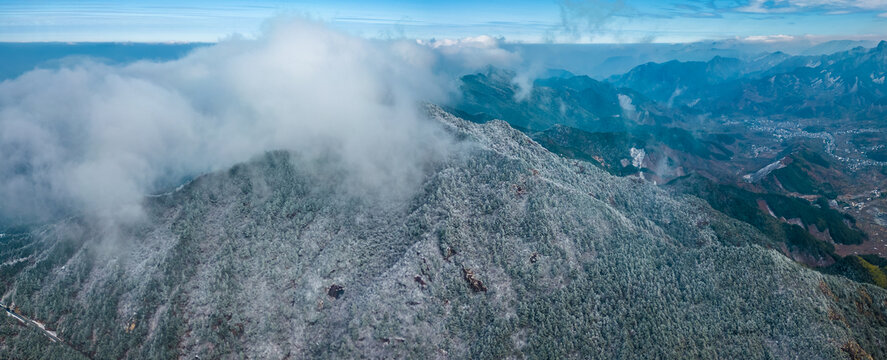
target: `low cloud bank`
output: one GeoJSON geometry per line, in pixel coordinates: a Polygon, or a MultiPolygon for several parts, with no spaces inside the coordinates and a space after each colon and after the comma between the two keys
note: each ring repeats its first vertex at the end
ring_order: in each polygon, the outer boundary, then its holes
{"type": "Polygon", "coordinates": [[[224,168],[270,150],[287,149],[309,154],[333,151],[353,173],[354,181],[368,187],[396,189],[406,187],[418,176],[423,163],[448,150],[448,141],[433,123],[425,120],[419,105],[423,102],[444,102],[452,93],[453,75],[484,65],[505,66],[517,61],[515,55],[499,48],[494,39],[431,43],[367,40],[331,30],[322,24],[300,20],[273,21],[265,35],[255,40],[234,38],[194,51],[180,60],[168,62],[139,62],[119,67],[84,61],[55,70],[35,70],[0,85],[0,225],[44,221],[69,213],[86,212],[114,218],[139,218],[141,197],[205,172],[224,168]]]}

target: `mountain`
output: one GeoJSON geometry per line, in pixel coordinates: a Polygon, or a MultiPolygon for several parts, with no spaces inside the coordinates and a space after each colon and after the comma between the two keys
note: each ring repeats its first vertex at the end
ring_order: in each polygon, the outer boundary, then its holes
{"type": "Polygon", "coordinates": [[[591,131],[620,131],[657,117],[662,121],[668,119],[661,116],[653,103],[631,90],[625,89],[618,89],[608,83],[595,80],[587,76],[559,76],[535,80],[524,89],[518,84],[517,75],[512,71],[490,68],[486,72],[462,76],[461,81],[461,98],[454,108],[458,110],[460,115],[479,121],[495,119],[507,119],[512,126],[529,130],[544,130],[556,124],[591,131]],[[627,115],[624,108],[634,109],[627,115]]]}
{"type": "Polygon", "coordinates": [[[499,44],[503,49],[520,54],[526,64],[545,64],[549,67],[565,69],[577,74],[584,74],[596,79],[604,79],[614,75],[622,74],[637,66],[652,62],[665,62],[673,60],[686,61],[707,61],[715,57],[731,58],[747,61],[755,60],[764,54],[781,53],[796,55],[816,56],[850,50],[857,47],[871,47],[877,45],[877,41],[861,40],[841,40],[820,42],[810,39],[794,39],[786,41],[758,41],[738,39],[669,44],[661,43],[581,44],[557,43],[516,43],[504,42],[499,44]]]}
{"type": "Polygon", "coordinates": [[[830,54],[850,50],[854,48],[864,47],[865,48],[876,46],[878,45],[878,41],[868,40],[832,40],[812,46],[797,53],[800,55],[809,55],[813,56],[817,55],[830,54]]]}
{"type": "Polygon", "coordinates": [[[833,160],[823,156],[821,152],[811,148],[801,147],[784,156],[777,162],[777,166],[764,173],[759,173],[759,179],[747,179],[753,183],[759,183],[762,187],[771,192],[821,196],[830,199],[837,198],[833,183],[844,181],[844,177],[833,160]]]}
{"type": "Polygon", "coordinates": [[[768,116],[784,119],[793,117],[814,118],[879,120],[887,109],[887,87],[883,78],[887,75],[887,42],[883,41],[870,50],[860,47],[827,55],[807,56],[789,56],[783,53],[774,53],[749,61],[716,57],[706,62],[683,62],[649,63],[634,68],[625,74],[611,77],[609,81],[618,86],[634,89],[653,100],[673,106],[686,106],[696,112],[719,116],[743,117],[768,116]]]}
{"type": "Polygon", "coordinates": [[[723,166],[724,162],[732,159],[736,149],[742,147],[731,134],[717,134],[699,133],[697,119],[660,105],[631,89],[621,88],[583,76],[560,75],[556,77],[536,79],[529,90],[521,90],[515,73],[497,69],[491,69],[486,72],[462,77],[462,96],[459,102],[451,107],[453,112],[473,121],[482,122],[501,118],[558,154],[588,161],[616,175],[629,175],[643,173],[650,179],[662,183],[685,174],[686,168],[706,169],[734,168],[723,166]],[[523,91],[524,97],[518,96],[523,91]]]}
{"type": "Polygon", "coordinates": [[[0,358],[306,358],[500,358],[509,357],[650,358],[845,358],[849,355],[887,357],[887,289],[815,272],[768,248],[766,235],[713,209],[697,198],[675,195],[638,179],[614,177],[587,163],[555,155],[504,122],[469,123],[432,106],[427,110],[463,149],[426,166],[422,186],[394,199],[356,189],[341,180],[341,162],[275,151],[225,171],[204,175],[170,194],[145,199],[146,220],[112,228],[85,215],[30,229],[8,230],[1,240],[2,302],[18,317],[40,321],[62,341],[53,343],[38,327],[21,325],[14,316],[0,322],[0,358]]]}
{"type": "Polygon", "coordinates": [[[770,237],[779,247],[783,247],[786,254],[800,262],[827,272],[832,272],[827,267],[835,263],[841,256],[835,252],[835,246],[842,244],[861,244],[867,235],[854,226],[855,219],[830,207],[824,199],[812,204],[803,199],[771,193],[749,191],[736,186],[720,184],[699,175],[688,175],[669,182],[666,187],[680,193],[695,195],[705,200],[714,208],[734,218],[752,225],[770,237]]]}
{"type": "Polygon", "coordinates": [[[732,159],[733,153],[728,147],[730,140],[721,136],[708,136],[701,140],[696,134],[678,127],[639,125],[626,131],[606,132],[590,132],[558,125],[542,132],[526,132],[529,136],[553,152],[571,158],[584,160],[596,165],[612,174],[623,176],[643,173],[645,177],[660,183],[684,175],[687,170],[707,167],[714,172],[719,164],[732,159]]]}
{"type": "MultiPolygon", "coordinates": [[[[736,172],[737,165],[756,161],[735,156],[750,144],[754,147],[764,144],[752,134],[693,133],[682,128],[635,124],[627,130],[589,132],[567,126],[555,125],[544,131],[523,131],[529,136],[550,151],[569,158],[586,161],[612,174],[621,176],[636,175],[653,183],[664,184],[677,193],[698,196],[711,206],[733,218],[754,226],[769,237],[768,245],[781,249],[786,256],[824,272],[846,276],[861,281],[876,283],[875,277],[869,276],[861,264],[854,262],[849,249],[862,244],[869,237],[856,226],[857,222],[853,216],[834,210],[827,200],[837,198],[837,189],[846,189],[854,182],[841,170],[842,166],[825,153],[823,147],[801,142],[782,145],[787,149],[777,161],[739,179],[736,172]]],[[[538,80],[536,86],[551,86],[551,80],[538,80]]],[[[510,106],[505,102],[499,102],[500,106],[510,106]]],[[[878,275],[884,271],[876,267],[878,275]]]]}
{"type": "Polygon", "coordinates": [[[709,97],[723,90],[713,86],[726,83],[754,73],[769,69],[791,57],[781,51],[763,55],[747,61],[717,56],[708,61],[695,61],[683,62],[675,60],[663,63],[649,63],[635,67],[627,73],[610,77],[608,81],[618,86],[627,88],[636,89],[646,96],[656,101],[673,105],[677,99],[679,105],[693,105],[701,99],[709,97]]]}
{"type": "Polygon", "coordinates": [[[869,50],[859,48],[846,52],[821,57],[807,66],[798,67],[788,72],[775,74],[760,79],[743,81],[739,87],[740,92],[724,96],[716,105],[715,111],[725,113],[740,111],[748,113],[765,115],[776,114],[784,115],[789,114],[807,118],[816,117],[825,117],[837,119],[852,117],[857,119],[880,118],[887,109],[887,88],[881,76],[887,75],[887,42],[881,42],[878,46],[869,50]]]}
{"type": "MultiPolygon", "coordinates": [[[[639,65],[626,73],[600,81],[567,74],[534,81],[526,99],[511,95],[519,91],[515,74],[501,76],[495,81],[464,81],[463,91],[471,93],[453,107],[457,113],[472,121],[505,120],[553,152],[571,158],[587,161],[617,176],[637,176],[660,185],[693,173],[719,184],[756,194],[796,198],[811,206],[840,212],[850,231],[842,231],[846,240],[835,240],[828,231],[809,227],[811,221],[822,225],[836,219],[826,211],[812,211],[820,217],[801,224],[812,237],[829,244],[837,257],[869,254],[887,258],[887,171],[887,152],[884,141],[887,88],[881,75],[887,76],[887,41],[870,48],[857,47],[831,54],[794,56],[779,52],[736,58],[717,56],[705,61],[672,61],[639,65]],[[571,94],[587,92],[596,96],[579,97],[571,94]],[[578,108],[584,111],[563,111],[578,108]]],[[[788,216],[781,220],[786,223],[797,222],[798,216],[788,216]]],[[[712,201],[705,193],[693,194],[712,201]]],[[[850,43],[834,43],[840,47],[850,43]]]]}
{"type": "Polygon", "coordinates": [[[481,122],[502,118],[512,126],[522,130],[551,150],[563,155],[588,161],[618,175],[628,175],[643,171],[651,174],[660,183],[684,174],[684,168],[717,170],[724,167],[723,162],[733,159],[734,152],[746,145],[736,142],[739,135],[702,132],[697,117],[676,111],[660,104],[629,88],[621,88],[583,76],[545,78],[534,81],[525,98],[518,97],[519,87],[516,83],[514,73],[494,69],[485,73],[463,76],[462,81],[462,99],[452,107],[454,112],[473,121],[481,122]],[[636,158],[639,150],[643,150],[644,156],[636,158]],[[639,164],[631,165],[634,160],[639,164]]]}

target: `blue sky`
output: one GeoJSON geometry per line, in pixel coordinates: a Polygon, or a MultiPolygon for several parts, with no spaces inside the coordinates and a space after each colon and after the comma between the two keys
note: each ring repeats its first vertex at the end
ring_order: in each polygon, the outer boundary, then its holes
{"type": "Polygon", "coordinates": [[[637,0],[551,0],[533,1],[519,0],[373,1],[235,1],[227,0],[205,1],[130,1],[80,1],[0,0],[0,41],[61,41],[210,42],[235,34],[253,36],[260,32],[266,20],[276,16],[306,16],[328,22],[334,27],[367,37],[452,38],[482,35],[490,35],[522,42],[680,42],[731,38],[776,39],[787,36],[829,39],[842,38],[878,39],[887,37],[887,0],[637,0]]]}

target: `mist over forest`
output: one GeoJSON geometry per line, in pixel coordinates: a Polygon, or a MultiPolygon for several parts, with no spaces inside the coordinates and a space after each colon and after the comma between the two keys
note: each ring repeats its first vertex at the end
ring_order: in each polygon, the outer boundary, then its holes
{"type": "Polygon", "coordinates": [[[570,1],[549,4],[492,2],[360,5],[271,3],[183,6],[148,2],[120,4],[0,4],[0,60],[0,309],[0,359],[326,358],[734,358],[877,359],[887,357],[887,44],[881,27],[887,5],[864,1],[718,2],[570,1]]]}

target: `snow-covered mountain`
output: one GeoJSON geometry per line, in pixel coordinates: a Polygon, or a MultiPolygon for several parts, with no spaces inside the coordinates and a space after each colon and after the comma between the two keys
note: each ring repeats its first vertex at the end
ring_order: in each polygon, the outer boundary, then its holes
{"type": "Polygon", "coordinates": [[[816,272],[767,247],[768,239],[752,227],[716,212],[698,198],[676,196],[638,179],[614,177],[588,163],[559,157],[500,120],[481,124],[464,121],[432,105],[427,111],[457,142],[459,150],[424,165],[422,185],[399,196],[361,192],[341,180],[342,162],[274,151],[225,171],[203,175],[172,194],[144,199],[147,218],[140,223],[110,228],[88,217],[71,218],[51,225],[8,232],[0,253],[3,303],[30,319],[41,321],[64,342],[53,343],[35,328],[20,327],[14,319],[0,323],[0,357],[5,358],[333,358],[568,358],[844,358],[849,353],[887,357],[887,290],[816,272]]]}

